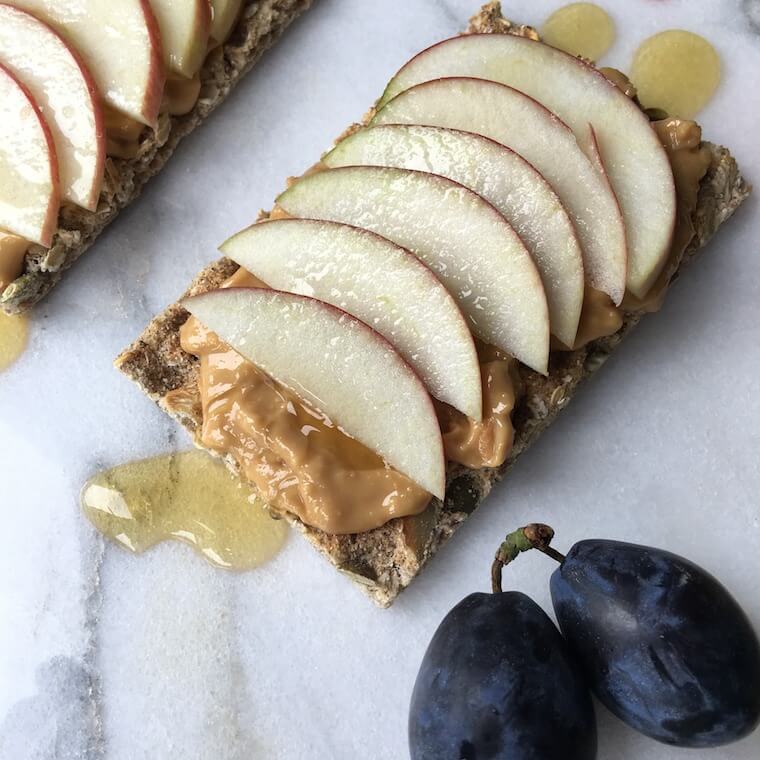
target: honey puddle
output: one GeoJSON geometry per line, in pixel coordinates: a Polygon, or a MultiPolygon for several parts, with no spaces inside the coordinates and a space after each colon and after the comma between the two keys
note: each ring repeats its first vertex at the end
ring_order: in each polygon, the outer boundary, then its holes
{"type": "Polygon", "coordinates": [[[217,460],[197,449],[133,462],[98,473],[84,485],[81,495],[82,509],[87,517],[101,533],[134,553],[140,553],[163,540],[174,539],[188,544],[215,566],[227,569],[246,570],[259,566],[275,556],[286,540],[288,529],[284,521],[272,519],[259,500],[217,460]]]}
{"type": "Polygon", "coordinates": [[[28,320],[22,316],[9,316],[0,310],[0,371],[5,370],[18,359],[26,347],[28,334],[28,320]]]}
{"type": "Polygon", "coordinates": [[[605,10],[595,4],[581,2],[570,4],[560,8],[549,17],[540,30],[543,41],[566,52],[595,61],[607,52],[615,40],[615,28],[612,20],[605,10]]]}
{"type": "Polygon", "coordinates": [[[699,35],[681,30],[668,30],[650,37],[641,44],[634,56],[630,77],[637,90],[639,98],[644,107],[656,107],[665,111],[672,116],[688,119],[693,118],[712,97],[721,79],[721,65],[719,56],[711,44],[699,35]]]}

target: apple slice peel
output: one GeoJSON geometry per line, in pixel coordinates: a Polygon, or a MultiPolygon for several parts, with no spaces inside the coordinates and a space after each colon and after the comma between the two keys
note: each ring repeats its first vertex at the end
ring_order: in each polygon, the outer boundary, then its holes
{"type": "Polygon", "coordinates": [[[81,56],[95,80],[100,94],[108,105],[142,123],[152,127],[156,127],[165,79],[160,31],[149,0],[28,0],[11,0],[9,4],[30,12],[52,26],[81,56]]]}
{"type": "Polygon", "coordinates": [[[352,165],[386,166],[427,171],[447,177],[474,191],[493,204],[513,226],[525,243],[541,274],[549,305],[551,332],[566,345],[574,345],[584,297],[584,272],[581,248],[573,225],[559,198],[542,175],[521,156],[501,144],[477,134],[439,127],[389,124],[362,129],[340,141],[336,147],[322,158],[322,163],[329,167],[352,165]]]}
{"type": "Polygon", "coordinates": [[[345,311],[369,325],[386,338],[415,370],[433,396],[449,404],[477,422],[482,419],[482,383],[477,353],[467,322],[453,298],[430,270],[411,253],[374,233],[340,223],[302,219],[280,219],[255,224],[233,236],[220,247],[220,251],[273,288],[317,298],[345,311]]]}
{"type": "Polygon", "coordinates": [[[53,29],[33,15],[9,5],[0,3],[0,59],[29,90],[36,102],[52,133],[59,165],[61,192],[62,198],[89,210],[95,210],[99,198],[105,162],[105,141],[102,110],[93,79],[78,55],[53,29]]]}
{"type": "Polygon", "coordinates": [[[421,380],[385,338],[368,326],[341,310],[310,297],[260,288],[228,288],[183,299],[183,306],[228,345],[272,377],[326,414],[348,434],[378,454],[390,465],[441,500],[445,493],[445,462],[442,438],[433,403],[421,380]]]}
{"type": "Polygon", "coordinates": [[[158,22],[166,65],[169,70],[187,78],[192,78],[199,70],[206,55],[212,21],[212,7],[209,0],[184,0],[180,2],[173,0],[151,0],[151,6],[158,22]]]}
{"type": "Polygon", "coordinates": [[[27,90],[10,71],[0,64],[0,228],[11,233],[44,246],[50,245],[56,224],[60,200],[58,166],[52,135],[35,102],[27,90]]]}
{"type": "Polygon", "coordinates": [[[669,253],[676,215],[675,183],[668,158],[647,117],[635,103],[593,66],[571,55],[543,43],[511,34],[473,34],[452,38],[431,46],[407,62],[389,83],[379,105],[383,105],[399,93],[421,82],[442,77],[480,77],[509,85],[535,98],[570,126],[584,147],[588,145],[584,134],[590,121],[597,133],[600,153],[621,208],[626,227],[629,252],[627,286],[637,297],[643,297],[660,272],[669,253]]]}
{"type": "Polygon", "coordinates": [[[546,372],[549,352],[549,318],[546,297],[538,271],[522,241],[506,220],[492,205],[470,190],[444,177],[416,171],[384,167],[354,166],[321,171],[303,177],[277,198],[278,206],[292,216],[327,220],[351,224],[377,233],[412,252],[431,268],[453,296],[468,319],[472,331],[483,340],[511,354],[538,372],[546,372]]]}
{"type": "Polygon", "coordinates": [[[625,291],[627,259],[626,234],[617,200],[608,183],[582,149],[569,127],[534,99],[511,87],[487,80],[467,77],[451,77],[424,82],[400,93],[386,104],[374,117],[371,124],[419,124],[459,129],[483,135],[511,148],[534,166],[552,186],[573,220],[583,249],[585,274],[590,285],[609,294],[615,303],[621,303],[625,291]]]}

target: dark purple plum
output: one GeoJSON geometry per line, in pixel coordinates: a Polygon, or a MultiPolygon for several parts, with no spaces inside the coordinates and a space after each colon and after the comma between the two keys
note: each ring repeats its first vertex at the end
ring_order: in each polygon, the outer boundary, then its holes
{"type": "Polygon", "coordinates": [[[475,593],[465,598],[443,619],[426,652],[414,687],[409,716],[409,737],[411,760],[593,760],[596,756],[596,730],[592,701],[579,670],[569,657],[567,646],[553,623],[538,605],[519,591],[489,594],[475,593]]]}
{"type": "Polygon", "coordinates": [[[551,579],[551,595],[560,627],[599,700],[631,727],[661,742],[682,747],[714,747],[735,741],[753,731],[760,719],[760,644],[745,614],[728,592],[715,578],[688,560],[662,550],[609,540],[585,540],[574,545],[551,579]]]}

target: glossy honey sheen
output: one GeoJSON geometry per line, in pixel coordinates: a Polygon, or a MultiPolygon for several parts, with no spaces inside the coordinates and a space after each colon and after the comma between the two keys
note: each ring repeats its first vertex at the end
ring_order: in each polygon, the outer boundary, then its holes
{"type": "Polygon", "coordinates": [[[87,517],[103,535],[135,553],[140,553],[163,540],[174,539],[188,544],[215,566],[227,569],[246,570],[259,566],[273,557],[284,544],[288,531],[285,522],[272,519],[259,500],[218,461],[201,451],[193,450],[127,463],[99,473],[86,483],[81,494],[82,509],[87,517]]]}
{"type": "Polygon", "coordinates": [[[28,320],[21,316],[10,316],[0,311],[0,372],[6,369],[16,361],[26,348],[28,337],[28,320]]]}
{"type": "Polygon", "coordinates": [[[567,5],[558,9],[546,21],[540,31],[543,41],[570,54],[596,61],[609,50],[615,39],[615,27],[611,18],[604,9],[594,4],[581,2],[567,5]]]}
{"type": "Polygon", "coordinates": [[[635,54],[631,71],[631,79],[637,89],[639,98],[644,107],[656,107],[675,117],[689,119],[695,116],[711,99],[721,80],[721,63],[717,52],[707,40],[696,34],[682,30],[667,30],[644,40],[635,54]]]}

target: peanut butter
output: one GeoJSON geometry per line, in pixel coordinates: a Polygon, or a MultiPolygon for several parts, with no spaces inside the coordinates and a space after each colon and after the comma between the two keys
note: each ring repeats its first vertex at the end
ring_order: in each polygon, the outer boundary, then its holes
{"type": "MultiPolygon", "coordinates": [[[[340,430],[332,421],[236,353],[191,316],[180,331],[181,348],[200,358],[199,389],[203,423],[199,436],[200,442],[211,450],[234,457],[246,479],[254,483],[273,509],[290,511],[307,524],[333,534],[362,532],[376,528],[393,518],[420,514],[432,498],[427,492],[385,464],[380,457],[340,430]]],[[[478,424],[443,403],[437,404],[448,459],[473,467],[495,467],[503,463],[511,448],[513,432],[510,416],[515,403],[517,382],[515,361],[491,348],[480,346],[484,387],[484,419],[478,424]]],[[[195,400],[181,389],[167,396],[164,403],[176,410],[186,410],[195,400]]],[[[264,285],[242,268],[222,286],[260,286],[264,285]]]]}
{"type": "Polygon", "coordinates": [[[192,110],[198,98],[201,87],[201,83],[199,74],[190,79],[170,74],[167,77],[164,89],[161,111],[173,115],[183,115],[192,110]]]}
{"type": "MultiPolygon", "coordinates": [[[[140,139],[147,127],[134,119],[104,104],[104,119],[106,135],[106,151],[109,156],[128,159],[136,157],[140,146],[140,139]]],[[[172,115],[183,115],[192,110],[199,96],[201,84],[199,75],[189,79],[170,74],[166,78],[160,112],[172,115]]]]}
{"type": "Polygon", "coordinates": [[[480,422],[476,422],[448,405],[436,401],[436,408],[443,435],[444,447],[448,461],[456,462],[475,469],[499,467],[505,461],[511,450],[514,437],[511,415],[520,392],[521,386],[516,360],[491,346],[478,342],[477,346],[481,367],[483,390],[483,417],[480,422]]]}
{"type": "MultiPolygon", "coordinates": [[[[431,496],[404,476],[387,466],[380,457],[344,433],[327,417],[307,404],[227,346],[192,317],[182,327],[180,336],[182,348],[200,358],[200,389],[203,423],[199,438],[202,444],[212,450],[233,457],[247,479],[256,485],[264,498],[273,508],[294,513],[305,523],[333,534],[361,532],[380,526],[392,518],[416,514],[424,510],[431,496]]],[[[241,269],[224,286],[254,286],[262,283],[241,269]]]]}
{"type": "Polygon", "coordinates": [[[567,347],[552,335],[551,350],[570,351],[583,347],[594,340],[614,334],[623,326],[623,310],[617,307],[609,296],[602,291],[586,286],[578,330],[573,347],[567,347]]]}
{"type": "MultiPolygon", "coordinates": [[[[677,196],[677,217],[669,255],[661,273],[646,296],[640,299],[627,291],[620,307],[616,307],[605,294],[587,288],[577,336],[573,349],[580,348],[592,340],[614,334],[622,325],[624,313],[633,311],[654,312],[661,308],[669,285],[679,265],[684,252],[695,233],[691,219],[696,207],[700,183],[710,165],[710,152],[701,145],[701,128],[693,121],[669,118],[651,122],[670,160],[674,176],[677,196]]],[[[605,68],[601,72],[629,97],[636,98],[636,89],[624,74],[615,69],[605,68]]],[[[558,343],[553,343],[553,348],[560,350],[569,350],[558,343]]]]}
{"type": "Polygon", "coordinates": [[[127,159],[134,158],[137,154],[139,147],[139,138],[147,127],[136,120],[114,109],[107,104],[103,104],[104,123],[106,138],[106,152],[108,156],[127,159]]]}
{"type": "Polygon", "coordinates": [[[677,196],[677,218],[669,256],[659,277],[643,299],[638,299],[627,292],[621,306],[625,311],[655,312],[661,308],[669,285],[679,265],[684,252],[694,236],[692,216],[696,207],[700,183],[709,168],[711,159],[708,149],[701,144],[701,128],[695,121],[668,118],[651,123],[666,150],[673,169],[677,196]]]}
{"type": "Polygon", "coordinates": [[[23,270],[25,255],[30,243],[21,237],[0,231],[0,294],[18,277],[22,274],[23,270]]]}
{"type": "Polygon", "coordinates": [[[602,74],[628,97],[632,99],[636,98],[636,88],[627,76],[622,72],[617,69],[610,67],[601,67],[599,70],[602,74]]]}
{"type": "MultiPolygon", "coordinates": [[[[103,103],[106,137],[106,152],[109,156],[128,159],[136,157],[140,146],[140,138],[146,126],[103,103]]],[[[174,116],[184,115],[190,112],[197,102],[201,88],[200,72],[190,79],[172,72],[167,72],[164,87],[160,112],[174,116]]],[[[206,56],[222,54],[218,49],[226,40],[210,40],[206,56]]]]}

